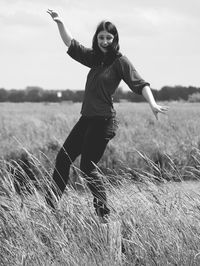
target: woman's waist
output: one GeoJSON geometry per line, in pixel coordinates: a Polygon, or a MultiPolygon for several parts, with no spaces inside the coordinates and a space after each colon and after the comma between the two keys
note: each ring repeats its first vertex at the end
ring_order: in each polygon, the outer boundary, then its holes
{"type": "Polygon", "coordinates": [[[104,120],[115,119],[116,115],[117,114],[105,115],[86,115],[82,114],[81,118],[87,120],[101,120],[99,121],[103,120],[102,121],[104,120]]]}
{"type": "Polygon", "coordinates": [[[96,104],[93,102],[86,102],[84,101],[82,106],[81,113],[84,116],[89,118],[104,119],[111,118],[116,116],[116,112],[113,106],[105,102],[100,103],[96,104]]]}

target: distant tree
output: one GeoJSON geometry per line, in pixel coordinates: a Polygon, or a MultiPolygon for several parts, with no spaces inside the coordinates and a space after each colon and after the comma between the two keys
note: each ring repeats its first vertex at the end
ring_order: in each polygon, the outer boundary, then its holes
{"type": "Polygon", "coordinates": [[[172,94],[171,91],[172,88],[168,86],[163,86],[165,87],[162,87],[160,91],[159,91],[157,95],[158,99],[156,99],[162,101],[166,101],[170,100],[170,95],[172,94]]]}
{"type": "Polygon", "coordinates": [[[72,101],[75,102],[82,102],[83,100],[84,95],[84,91],[82,90],[78,90],[74,92],[76,93],[73,94],[73,98],[72,101]]]}
{"type": "Polygon", "coordinates": [[[33,86],[29,86],[28,87],[27,86],[25,91],[26,97],[26,101],[34,102],[38,102],[41,101],[41,100],[43,96],[44,91],[41,87],[33,86]]]}
{"type": "Polygon", "coordinates": [[[186,87],[178,85],[176,86],[166,86],[162,87],[160,91],[158,91],[157,96],[157,100],[163,101],[168,100],[166,101],[173,100],[186,100],[187,102],[189,95],[190,95],[196,92],[200,92],[200,88],[189,86],[190,87],[186,87]]]}
{"type": "MultiPolygon", "coordinates": [[[[13,89],[8,91],[3,88],[0,88],[0,102],[8,101],[17,102],[22,102],[26,101],[33,102],[39,102],[43,101],[52,102],[68,101],[77,102],[82,102],[84,95],[84,90],[76,90],[76,91],[68,89],[63,91],[53,90],[44,90],[40,87],[34,86],[29,86],[24,90],[19,90],[13,89]],[[58,92],[60,92],[60,98],[59,96],[58,92]]],[[[195,101],[196,93],[200,93],[200,88],[191,86],[187,87],[178,85],[176,86],[166,86],[162,87],[159,91],[152,89],[153,95],[157,101],[165,101],[176,100],[195,101]]],[[[122,87],[119,87],[113,96],[114,102],[120,102],[120,100],[125,100],[133,102],[141,102],[145,101],[143,96],[134,93],[130,90],[125,92],[122,87]]]]}
{"type": "Polygon", "coordinates": [[[25,100],[25,94],[24,90],[19,90],[13,89],[8,92],[8,96],[7,100],[11,102],[24,102],[25,100]]]}
{"type": "Polygon", "coordinates": [[[133,91],[128,91],[127,93],[127,97],[126,97],[128,101],[133,102],[143,102],[144,101],[144,97],[143,96],[132,92],[133,91]]]}
{"type": "Polygon", "coordinates": [[[191,102],[200,102],[200,93],[196,92],[198,93],[194,93],[190,95],[189,96],[188,101],[191,102]]]}
{"type": "Polygon", "coordinates": [[[62,91],[62,100],[68,101],[72,101],[72,100],[74,97],[75,92],[71,90],[67,89],[67,90],[62,91]]]}
{"type": "Polygon", "coordinates": [[[44,91],[42,95],[40,97],[40,101],[51,102],[58,102],[59,100],[57,96],[57,91],[44,91]]]}
{"type": "Polygon", "coordinates": [[[0,88],[0,102],[3,102],[7,100],[8,98],[8,94],[7,90],[3,89],[5,88],[0,88]]]}

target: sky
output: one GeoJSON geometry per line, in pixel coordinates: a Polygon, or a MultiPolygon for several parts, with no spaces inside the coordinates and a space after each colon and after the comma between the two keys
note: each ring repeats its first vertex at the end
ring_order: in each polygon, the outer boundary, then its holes
{"type": "MultiPolygon", "coordinates": [[[[83,90],[89,69],[75,61],[66,54],[67,48],[62,41],[59,35],[56,23],[51,19],[50,15],[46,12],[48,8],[57,11],[62,18],[65,25],[70,31],[73,37],[86,47],[91,47],[92,39],[98,23],[105,19],[114,23],[118,29],[121,53],[128,57],[142,77],[151,84],[152,89],[159,89],[166,85],[173,86],[179,85],[200,87],[200,15],[200,0],[194,0],[101,0],[0,0],[0,88],[11,89],[24,89],[28,86],[38,86],[44,89],[61,90],[69,89],[76,90],[83,90]]],[[[119,85],[126,90],[128,86],[123,82],[119,85]]]]}

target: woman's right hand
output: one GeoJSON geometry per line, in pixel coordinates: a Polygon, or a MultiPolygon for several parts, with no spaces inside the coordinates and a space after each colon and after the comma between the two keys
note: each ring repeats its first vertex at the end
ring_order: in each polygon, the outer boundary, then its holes
{"type": "Polygon", "coordinates": [[[59,17],[58,13],[52,10],[53,9],[48,9],[47,11],[48,15],[49,13],[50,15],[55,22],[62,22],[60,17],[59,17]]]}
{"type": "Polygon", "coordinates": [[[71,45],[71,41],[73,38],[71,34],[68,29],[66,29],[62,20],[59,16],[57,12],[53,11],[52,9],[48,9],[47,12],[52,18],[56,23],[57,21],[57,24],[59,31],[61,37],[66,46],[69,47],[71,45]]]}

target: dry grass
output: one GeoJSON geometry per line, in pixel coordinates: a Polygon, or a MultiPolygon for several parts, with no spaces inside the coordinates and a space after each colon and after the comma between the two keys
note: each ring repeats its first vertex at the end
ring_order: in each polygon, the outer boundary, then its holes
{"type": "MultiPolygon", "coordinates": [[[[137,167],[144,168],[145,166],[143,159],[138,155],[137,151],[144,153],[154,162],[159,159],[163,160],[162,155],[168,155],[176,164],[180,168],[193,163],[191,157],[195,150],[200,148],[200,139],[199,135],[200,129],[200,119],[199,115],[200,109],[200,105],[193,103],[169,103],[170,109],[166,116],[160,115],[159,120],[155,120],[147,104],[139,103],[122,103],[116,105],[119,122],[119,128],[116,137],[111,141],[100,164],[105,168],[117,169],[130,167],[131,168],[137,167]]],[[[40,152],[44,152],[53,163],[57,152],[67,136],[70,130],[80,116],[80,104],[60,103],[45,104],[41,103],[36,104],[28,103],[19,104],[7,103],[0,103],[0,122],[1,126],[0,133],[0,143],[1,147],[0,158],[13,159],[19,158],[22,153],[24,148],[41,160],[40,152]]],[[[48,169],[48,162],[43,163],[48,169]]]]}
{"type": "MultiPolygon", "coordinates": [[[[108,176],[105,176],[110,206],[112,210],[111,219],[121,223],[121,232],[126,252],[122,260],[122,265],[200,265],[200,196],[198,179],[200,175],[199,126],[199,106],[177,103],[173,103],[168,115],[156,122],[148,111],[148,106],[132,104],[122,104],[117,106],[121,126],[116,137],[111,143],[101,164],[112,169],[114,165],[119,171],[109,173],[112,184],[106,181],[108,176]],[[163,158],[163,164],[155,164],[155,157],[163,158]],[[192,177],[198,181],[183,181],[185,176],[192,177]],[[175,175],[180,182],[165,181],[172,180],[175,175]]],[[[70,265],[85,265],[89,266],[102,265],[109,266],[120,265],[115,262],[106,245],[99,221],[94,213],[91,196],[87,189],[79,191],[68,188],[59,204],[58,210],[54,214],[48,209],[44,200],[43,184],[48,184],[51,174],[57,149],[66,137],[67,133],[78,117],[80,105],[69,105],[63,104],[38,105],[28,104],[23,105],[5,104],[0,105],[1,121],[1,150],[0,177],[0,265],[43,265],[51,266],[70,265]],[[22,152],[28,155],[41,188],[36,190],[32,183],[27,181],[33,194],[27,194],[25,190],[21,195],[17,194],[13,182],[15,172],[4,159],[16,159],[22,152]]],[[[23,169],[19,167],[20,171],[26,176],[23,169]]]]}
{"type": "MultiPolygon", "coordinates": [[[[33,195],[22,193],[21,197],[16,193],[13,183],[13,175],[7,171],[2,169],[1,174],[0,199],[0,236],[1,246],[0,265],[78,265],[119,265],[109,253],[100,224],[93,210],[91,195],[86,188],[80,192],[68,188],[60,203],[57,211],[53,214],[45,204],[44,191],[35,189],[31,184],[33,195]]],[[[200,235],[200,195],[198,182],[183,182],[179,183],[169,182],[157,183],[148,173],[142,172],[138,175],[142,181],[133,182],[129,176],[121,176],[120,185],[112,185],[107,182],[107,189],[109,197],[109,205],[112,210],[111,220],[121,222],[121,233],[126,252],[123,256],[122,265],[199,265],[200,235]]],[[[40,179],[41,186],[47,181],[40,179]]]]}

